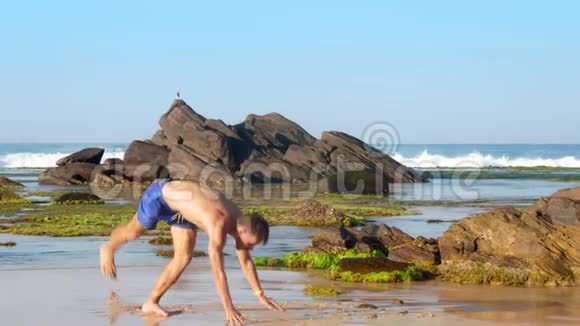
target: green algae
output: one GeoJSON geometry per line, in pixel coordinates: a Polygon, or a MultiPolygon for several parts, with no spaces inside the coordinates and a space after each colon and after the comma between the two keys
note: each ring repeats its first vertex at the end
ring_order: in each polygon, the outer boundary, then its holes
{"type": "MultiPolygon", "coordinates": [[[[174,249],[160,249],[156,251],[156,255],[158,256],[167,257],[173,257],[174,255],[174,249]]],[[[194,250],[192,253],[192,257],[205,257],[209,255],[205,252],[200,250],[194,250]]]]}
{"type": "Polygon", "coordinates": [[[461,220],[451,220],[433,219],[429,219],[425,220],[425,222],[430,224],[447,223],[454,223],[459,221],[461,220]]]}
{"type": "Polygon", "coordinates": [[[68,200],[66,201],[55,201],[51,202],[51,205],[104,205],[106,201],[102,200],[68,200]]]}
{"type": "Polygon", "coordinates": [[[344,272],[340,271],[337,266],[330,269],[328,275],[330,279],[347,282],[366,283],[391,283],[400,282],[417,281],[425,279],[422,271],[416,265],[411,265],[403,271],[382,272],[360,273],[356,273],[348,271],[344,272]]]}
{"type": "MultiPolygon", "coordinates": [[[[534,278],[530,272],[518,269],[495,266],[489,263],[475,262],[466,261],[462,262],[447,263],[440,266],[440,278],[445,281],[463,284],[490,285],[521,287],[528,285],[534,278]]],[[[540,275],[535,275],[536,281],[540,281],[540,275]]],[[[542,282],[532,282],[535,283],[544,283],[544,279],[542,282]]]]}
{"type": "Polygon", "coordinates": [[[341,294],[343,293],[333,288],[325,288],[319,287],[309,286],[303,289],[303,291],[305,295],[316,296],[337,296],[341,294]]]}
{"type": "Polygon", "coordinates": [[[360,253],[350,249],[349,250],[333,252],[322,252],[318,253],[312,252],[293,252],[279,258],[265,257],[255,257],[254,261],[257,266],[283,267],[290,268],[302,268],[321,269],[325,270],[337,265],[342,258],[363,258],[383,256],[383,254],[377,251],[375,251],[368,253],[360,253]]]}
{"type": "Polygon", "coordinates": [[[9,204],[16,205],[31,204],[31,201],[22,197],[6,187],[0,187],[0,205],[4,205],[9,204]]]}
{"type": "Polygon", "coordinates": [[[148,242],[149,244],[161,246],[159,245],[172,245],[173,243],[173,241],[171,237],[157,237],[150,239],[148,242]]]}
{"type": "MultiPolygon", "coordinates": [[[[11,219],[12,224],[9,224],[0,232],[24,235],[51,236],[56,237],[99,236],[109,235],[116,226],[122,223],[128,223],[135,214],[135,209],[134,205],[94,205],[81,204],[77,205],[35,205],[33,210],[22,212],[23,215],[17,218],[11,219]]],[[[160,223],[158,229],[151,233],[155,234],[167,232],[168,226],[164,223],[160,223]]]]}
{"type": "Polygon", "coordinates": [[[291,253],[278,258],[268,257],[259,257],[253,258],[256,266],[299,268],[325,270],[327,279],[349,282],[386,283],[425,280],[427,277],[428,273],[424,273],[418,265],[411,265],[403,271],[361,273],[357,273],[341,271],[338,265],[339,261],[343,258],[355,258],[384,257],[383,253],[376,251],[368,253],[360,253],[351,249],[338,252],[313,252],[291,253]]]}

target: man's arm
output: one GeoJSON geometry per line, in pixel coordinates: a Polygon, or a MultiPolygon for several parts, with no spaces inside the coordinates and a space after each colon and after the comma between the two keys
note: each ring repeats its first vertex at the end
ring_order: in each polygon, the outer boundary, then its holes
{"type": "Polygon", "coordinates": [[[243,316],[238,312],[233,304],[229,290],[226,275],[224,270],[223,251],[226,236],[223,225],[215,225],[209,234],[208,253],[217,290],[222,302],[226,315],[226,320],[238,323],[243,324],[244,320],[243,316]]]}
{"type": "Polygon", "coordinates": [[[270,309],[282,311],[285,309],[277,303],[272,299],[265,296],[258,277],[255,265],[248,250],[246,249],[238,249],[237,253],[240,265],[248,282],[257,295],[259,301],[270,309]]]}
{"type": "Polygon", "coordinates": [[[263,292],[257,273],[255,265],[248,250],[246,249],[237,249],[237,254],[239,261],[241,267],[248,282],[252,288],[256,293],[263,292]]]}

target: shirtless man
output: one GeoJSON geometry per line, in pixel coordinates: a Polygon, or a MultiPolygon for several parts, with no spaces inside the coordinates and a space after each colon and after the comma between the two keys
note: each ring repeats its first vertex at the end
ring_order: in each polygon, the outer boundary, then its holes
{"type": "Polygon", "coordinates": [[[235,325],[244,324],[245,319],[232,303],[224,270],[223,251],[227,233],[235,239],[238,259],[244,274],[260,302],[270,309],[283,310],[281,306],[273,300],[265,296],[256,272],[255,266],[249,252],[258,243],[266,244],[269,236],[269,224],[258,214],[244,215],[237,205],[220,193],[207,189],[194,182],[161,180],[152,184],[144,193],[139,205],[138,212],[128,224],[118,226],[112,233],[110,241],[102,246],[100,252],[100,264],[103,275],[110,278],[116,278],[116,268],[114,260],[115,251],[130,240],[138,239],[146,230],[155,229],[157,222],[164,219],[170,226],[174,249],[174,257],[162,273],[157,284],[142,307],[144,313],[167,317],[168,313],[159,305],[161,297],[174,284],[191,260],[198,228],[207,233],[209,238],[208,252],[215,283],[225,311],[226,321],[235,325]]]}

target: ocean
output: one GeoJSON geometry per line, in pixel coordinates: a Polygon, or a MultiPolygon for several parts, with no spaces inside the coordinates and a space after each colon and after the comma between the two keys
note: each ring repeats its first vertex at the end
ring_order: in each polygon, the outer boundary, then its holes
{"type": "MultiPolygon", "coordinates": [[[[411,144],[399,146],[391,156],[402,163],[433,175],[429,184],[395,185],[391,187],[391,195],[397,200],[426,201],[486,201],[529,204],[540,197],[548,195],[560,189],[580,186],[580,145],[574,144],[411,144]]],[[[39,186],[36,181],[38,176],[45,168],[53,166],[59,158],[87,147],[101,147],[106,149],[104,158],[122,158],[128,144],[122,143],[59,143],[49,144],[15,143],[13,144],[0,144],[0,175],[6,176],[23,183],[29,188],[41,190],[47,186],[39,186]]]]}
{"type": "MultiPolygon", "coordinates": [[[[580,144],[409,144],[398,146],[395,152],[390,155],[403,164],[413,167],[506,167],[512,166],[523,167],[532,167],[543,166],[547,167],[580,168],[580,144]]],[[[122,158],[128,144],[122,143],[28,143],[0,143],[0,168],[6,169],[19,168],[42,168],[54,166],[58,159],[71,153],[87,147],[101,147],[106,149],[104,158],[122,158]]]]}

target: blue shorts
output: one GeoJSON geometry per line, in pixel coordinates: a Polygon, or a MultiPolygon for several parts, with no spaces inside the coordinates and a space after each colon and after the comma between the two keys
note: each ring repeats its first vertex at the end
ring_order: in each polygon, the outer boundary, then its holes
{"type": "Polygon", "coordinates": [[[163,198],[162,193],[163,186],[167,183],[167,180],[160,180],[162,181],[155,182],[146,189],[139,204],[137,215],[138,220],[146,230],[151,230],[155,229],[158,222],[162,220],[173,226],[190,229],[197,229],[196,225],[186,220],[177,212],[173,210],[168,206],[163,198]]]}

